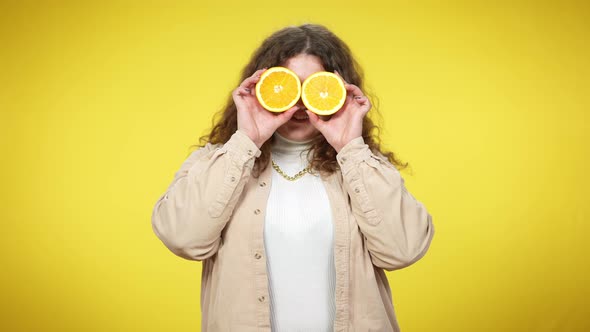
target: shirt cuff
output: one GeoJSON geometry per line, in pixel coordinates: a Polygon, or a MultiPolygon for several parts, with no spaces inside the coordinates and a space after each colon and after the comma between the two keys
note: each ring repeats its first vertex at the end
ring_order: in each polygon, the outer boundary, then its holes
{"type": "Polygon", "coordinates": [[[243,131],[237,130],[230,138],[225,144],[224,147],[234,158],[236,160],[242,163],[246,163],[248,160],[256,158],[261,155],[261,150],[257,146],[243,131]]]}
{"type": "Polygon", "coordinates": [[[345,174],[357,164],[371,157],[372,153],[368,145],[364,142],[364,138],[361,136],[353,139],[344,146],[337,155],[336,157],[338,164],[339,164],[343,174],[345,174]]]}

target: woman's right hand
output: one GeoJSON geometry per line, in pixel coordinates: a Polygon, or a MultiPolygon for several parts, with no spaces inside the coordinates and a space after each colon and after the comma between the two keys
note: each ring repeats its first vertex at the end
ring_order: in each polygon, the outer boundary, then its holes
{"type": "Polygon", "coordinates": [[[238,129],[248,135],[259,148],[272,136],[276,129],[291,119],[292,115],[300,108],[297,105],[282,113],[276,113],[268,111],[261,106],[256,96],[255,87],[266,67],[257,71],[251,76],[247,78],[233,91],[232,96],[237,109],[237,115],[238,129]]]}

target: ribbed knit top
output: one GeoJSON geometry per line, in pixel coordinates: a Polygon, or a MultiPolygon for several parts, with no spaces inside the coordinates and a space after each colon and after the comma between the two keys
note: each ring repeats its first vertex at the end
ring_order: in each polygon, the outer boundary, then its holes
{"type": "MultiPolygon", "coordinates": [[[[265,217],[264,240],[268,272],[272,331],[278,332],[301,331],[317,332],[332,331],[335,314],[335,271],[333,251],[333,229],[331,208],[324,186],[319,176],[307,173],[302,177],[294,181],[290,181],[284,178],[273,169],[272,180],[265,217]]],[[[308,165],[306,149],[311,146],[313,139],[303,142],[294,141],[286,138],[275,132],[271,154],[272,158],[287,175],[293,176],[308,165]]]]}

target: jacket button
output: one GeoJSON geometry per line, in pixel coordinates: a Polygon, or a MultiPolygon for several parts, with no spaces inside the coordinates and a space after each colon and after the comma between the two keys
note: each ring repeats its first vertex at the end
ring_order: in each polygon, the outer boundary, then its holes
{"type": "Polygon", "coordinates": [[[358,193],[360,192],[359,188],[355,188],[355,192],[358,193]]]}
{"type": "Polygon", "coordinates": [[[346,160],[346,158],[344,157],[343,158],[342,156],[341,161],[343,164],[346,160]]]}
{"type": "Polygon", "coordinates": [[[249,156],[250,154],[250,157],[253,153],[253,152],[250,148],[247,152],[249,156]]]}
{"type": "Polygon", "coordinates": [[[232,176],[231,178],[231,182],[235,182],[235,177],[232,176]]]}
{"type": "Polygon", "coordinates": [[[260,209],[256,209],[255,211],[254,209],[254,213],[257,215],[260,214],[261,210],[260,212],[260,209]]]}
{"type": "Polygon", "coordinates": [[[257,259],[259,259],[263,256],[259,255],[261,254],[257,252],[258,253],[255,253],[254,257],[257,259]]]}
{"type": "Polygon", "coordinates": [[[266,183],[264,182],[262,182],[258,185],[261,187],[267,186],[266,185],[266,183]]]}
{"type": "Polygon", "coordinates": [[[259,302],[264,302],[265,300],[265,296],[261,296],[258,298],[259,302]]]}

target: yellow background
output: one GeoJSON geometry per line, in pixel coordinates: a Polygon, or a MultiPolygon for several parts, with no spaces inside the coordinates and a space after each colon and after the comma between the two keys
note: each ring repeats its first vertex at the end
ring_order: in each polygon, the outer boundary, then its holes
{"type": "Polygon", "coordinates": [[[198,331],[200,323],[199,303],[201,263],[181,260],[166,249],[152,232],[150,216],[157,198],[163,193],[199,136],[209,127],[212,114],[222,106],[252,52],[267,35],[284,26],[309,22],[325,24],[347,42],[365,70],[368,89],[380,98],[385,144],[413,167],[402,172],[409,190],[430,209],[437,232],[427,256],[411,267],[388,274],[402,331],[590,331],[589,286],[589,156],[589,6],[584,2],[474,2],[302,1],[290,2],[162,1],[114,2],[2,1],[0,7],[0,112],[2,256],[0,326],[1,331],[198,331]]]}

